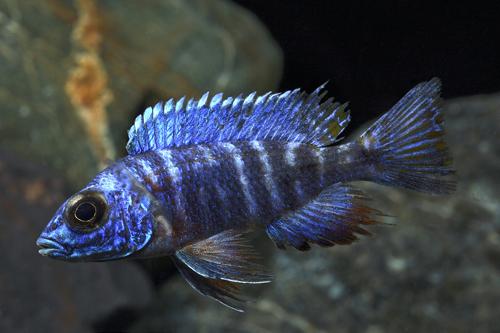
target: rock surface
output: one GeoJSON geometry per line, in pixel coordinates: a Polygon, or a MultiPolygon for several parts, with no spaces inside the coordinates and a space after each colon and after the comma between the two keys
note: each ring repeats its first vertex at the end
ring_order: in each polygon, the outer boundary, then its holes
{"type": "Polygon", "coordinates": [[[8,0],[0,2],[0,98],[2,109],[0,148],[13,152],[35,163],[42,163],[69,180],[73,189],[81,185],[94,175],[99,161],[103,163],[106,156],[113,157],[113,153],[103,154],[102,150],[117,151],[117,156],[122,156],[126,140],[126,131],[141,105],[163,99],[184,95],[197,96],[208,90],[234,94],[275,88],[281,76],[281,52],[266,30],[252,14],[228,1],[216,0],[153,0],[146,3],[130,0],[115,1],[75,0],[17,1],[8,0]],[[82,119],[87,119],[90,129],[104,128],[87,134],[82,119]],[[83,104],[83,111],[69,101],[83,104]]]}
{"type": "Polygon", "coordinates": [[[179,277],[166,284],[149,308],[132,328],[133,332],[155,331],[192,332],[401,332],[498,332],[498,310],[500,306],[500,162],[500,94],[451,100],[446,103],[445,114],[448,138],[454,157],[459,180],[457,193],[449,197],[433,197],[370,184],[358,184],[375,199],[372,205],[398,218],[386,219],[395,226],[382,226],[370,228],[375,235],[348,246],[337,246],[330,249],[315,248],[309,252],[279,251],[267,247],[261,250],[265,253],[275,277],[272,284],[253,291],[258,300],[243,314],[235,312],[197,294],[179,277]]]}

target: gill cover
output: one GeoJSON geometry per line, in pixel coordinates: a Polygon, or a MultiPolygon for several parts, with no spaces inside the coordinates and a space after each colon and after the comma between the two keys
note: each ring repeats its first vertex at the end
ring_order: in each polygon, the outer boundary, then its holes
{"type": "Polygon", "coordinates": [[[126,256],[142,249],[151,240],[155,216],[159,208],[158,202],[144,186],[137,181],[124,165],[119,165],[122,163],[116,163],[113,168],[116,178],[122,188],[115,192],[115,210],[112,206],[110,211],[115,211],[120,215],[115,217],[122,220],[126,231],[128,235],[128,247],[126,256]]]}

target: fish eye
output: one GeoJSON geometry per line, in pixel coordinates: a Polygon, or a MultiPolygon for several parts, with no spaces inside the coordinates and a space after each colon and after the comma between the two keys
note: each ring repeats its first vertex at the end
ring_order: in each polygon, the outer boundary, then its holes
{"type": "Polygon", "coordinates": [[[86,192],[82,193],[78,193],[69,200],[66,212],[66,220],[71,228],[81,231],[89,231],[93,230],[102,224],[105,219],[105,215],[107,212],[107,204],[103,194],[96,192],[86,192]]]}
{"type": "Polygon", "coordinates": [[[86,222],[91,222],[96,217],[97,211],[97,207],[91,202],[85,201],[83,202],[78,204],[78,205],[75,210],[74,214],[75,218],[81,222],[88,223],[86,222]]]}

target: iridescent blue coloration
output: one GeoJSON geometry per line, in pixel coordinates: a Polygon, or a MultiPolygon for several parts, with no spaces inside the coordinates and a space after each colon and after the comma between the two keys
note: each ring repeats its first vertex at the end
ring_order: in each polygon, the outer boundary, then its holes
{"type": "Polygon", "coordinates": [[[97,261],[115,259],[127,256],[143,248],[151,238],[153,227],[153,207],[156,201],[123,171],[117,163],[116,167],[107,169],[99,174],[83,189],[77,195],[84,193],[96,191],[103,194],[107,203],[108,212],[106,218],[112,223],[103,223],[102,226],[90,232],[73,229],[66,221],[66,216],[64,212],[71,198],[66,201],[58,210],[36,243],[42,246],[41,253],[59,259],[78,261],[93,260],[97,261]],[[50,247],[55,244],[59,244],[55,250],[50,247]]]}
{"type": "Polygon", "coordinates": [[[172,100],[145,110],[129,130],[128,155],[97,175],[95,179],[61,206],[37,242],[42,254],[65,260],[107,260],[127,257],[140,258],[170,255],[183,276],[193,288],[237,310],[241,301],[237,294],[241,283],[265,283],[270,281],[269,275],[255,261],[256,255],[245,241],[244,233],[250,229],[263,229],[279,248],[293,247],[306,251],[313,243],[323,247],[350,243],[357,239],[357,234],[369,234],[363,226],[375,223],[376,210],[366,206],[363,193],[346,183],[356,180],[366,180],[392,186],[398,186],[433,194],[451,193],[455,183],[445,177],[452,174],[451,161],[445,142],[440,105],[440,83],[437,78],[414,87],[387,113],[358,138],[346,144],[333,146],[351,118],[345,106],[328,99],[323,102],[322,86],[309,95],[298,90],[275,94],[241,96],[223,98],[221,93],[209,99],[208,92],[199,100],[172,100]]]}
{"type": "Polygon", "coordinates": [[[159,103],[152,108],[146,109],[143,115],[138,117],[129,131],[129,141],[126,148],[130,155],[167,148],[180,147],[205,143],[253,141],[296,142],[305,143],[317,146],[322,146],[334,143],[336,138],[348,124],[350,117],[346,109],[347,105],[334,102],[332,97],[320,104],[326,93],[322,93],[323,85],[309,95],[298,89],[282,93],[266,94],[256,98],[254,92],[245,97],[241,95],[235,98],[229,97],[223,99],[223,94],[216,94],[209,103],[207,93],[198,101],[192,99],[187,102],[182,98],[176,103],[171,99],[166,104],[159,103]]]}

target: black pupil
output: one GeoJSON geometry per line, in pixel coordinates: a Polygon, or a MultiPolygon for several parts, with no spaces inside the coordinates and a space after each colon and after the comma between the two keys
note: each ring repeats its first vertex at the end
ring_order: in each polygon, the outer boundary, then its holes
{"type": "Polygon", "coordinates": [[[96,213],[96,208],[92,203],[86,202],[82,202],[84,203],[79,204],[75,212],[75,217],[81,221],[87,222],[92,220],[95,217],[96,213]]]}

